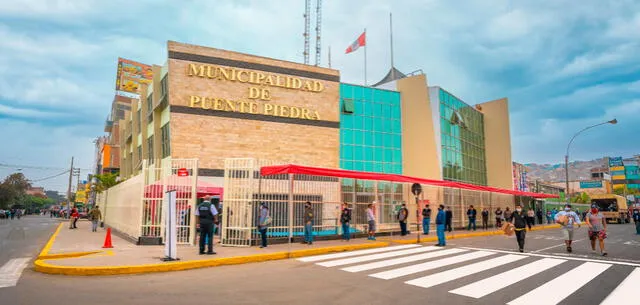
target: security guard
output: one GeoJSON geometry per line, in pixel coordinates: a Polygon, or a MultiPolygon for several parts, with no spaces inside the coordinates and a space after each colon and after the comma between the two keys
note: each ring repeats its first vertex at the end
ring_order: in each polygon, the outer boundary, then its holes
{"type": "Polygon", "coordinates": [[[214,205],[211,202],[211,196],[206,195],[203,202],[198,205],[195,214],[199,218],[200,230],[199,254],[205,254],[205,241],[206,239],[208,246],[208,250],[206,254],[210,255],[217,254],[213,250],[213,229],[214,223],[218,223],[218,212],[214,205]]]}

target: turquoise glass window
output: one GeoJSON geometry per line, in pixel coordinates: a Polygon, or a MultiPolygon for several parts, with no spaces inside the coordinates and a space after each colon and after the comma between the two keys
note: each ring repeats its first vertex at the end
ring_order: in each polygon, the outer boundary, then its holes
{"type": "Polygon", "coordinates": [[[340,127],[341,131],[340,146],[340,166],[345,169],[375,172],[402,174],[402,134],[401,97],[399,92],[347,84],[340,84],[340,97],[343,102],[340,117],[341,122],[340,127]],[[353,100],[353,113],[346,113],[344,103],[348,100],[353,100]]]}

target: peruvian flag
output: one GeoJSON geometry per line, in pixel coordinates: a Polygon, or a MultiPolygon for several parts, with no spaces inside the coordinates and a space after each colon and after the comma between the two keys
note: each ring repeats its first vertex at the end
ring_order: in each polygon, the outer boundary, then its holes
{"type": "Polygon", "coordinates": [[[348,54],[355,51],[361,46],[365,46],[366,44],[366,32],[363,32],[358,38],[357,40],[356,40],[346,49],[345,54],[348,54]]]}

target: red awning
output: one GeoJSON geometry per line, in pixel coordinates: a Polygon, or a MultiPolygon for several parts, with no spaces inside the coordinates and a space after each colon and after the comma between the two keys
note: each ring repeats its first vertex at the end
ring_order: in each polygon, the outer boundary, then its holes
{"type": "MultiPolygon", "coordinates": [[[[145,187],[145,197],[150,198],[163,198],[163,183],[167,184],[167,190],[178,190],[178,198],[189,197],[191,191],[190,187],[192,183],[191,177],[182,177],[175,175],[173,175],[155,183],[145,187]]],[[[222,201],[223,195],[223,188],[204,181],[198,178],[196,189],[197,197],[199,198],[208,195],[219,195],[222,201]]]]}
{"type": "Polygon", "coordinates": [[[313,167],[295,165],[291,164],[286,165],[266,166],[261,168],[261,175],[266,176],[282,174],[300,174],[318,176],[322,176],[368,180],[372,180],[409,183],[418,183],[428,185],[457,188],[470,190],[483,191],[521,196],[525,196],[535,198],[557,198],[560,196],[550,194],[527,192],[490,187],[458,182],[419,178],[393,174],[388,174],[365,172],[348,170],[313,167]]]}

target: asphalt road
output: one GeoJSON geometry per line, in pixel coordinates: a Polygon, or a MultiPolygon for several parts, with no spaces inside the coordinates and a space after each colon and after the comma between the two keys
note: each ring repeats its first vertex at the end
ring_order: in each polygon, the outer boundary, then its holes
{"type": "Polygon", "coordinates": [[[20,219],[14,218],[13,220],[5,219],[0,219],[0,290],[5,289],[15,285],[21,273],[37,255],[49,238],[59,221],[48,217],[29,215],[20,219]]]}
{"type": "MultiPolygon", "coordinates": [[[[621,296],[614,305],[639,305],[637,294],[627,282],[640,280],[640,236],[635,235],[633,225],[611,225],[609,231],[608,247],[609,257],[604,258],[591,252],[585,241],[577,241],[570,255],[563,250],[560,230],[529,232],[525,254],[515,253],[515,239],[503,236],[469,239],[451,240],[444,249],[438,247],[406,245],[402,249],[384,250],[374,253],[319,259],[315,261],[288,260],[167,273],[132,276],[94,277],[72,277],[43,275],[26,269],[16,287],[0,288],[2,304],[262,304],[481,304],[542,305],[549,304],[578,305],[601,304],[610,294],[621,296]]],[[[586,237],[586,229],[576,231],[577,240],[586,237]]]]}

